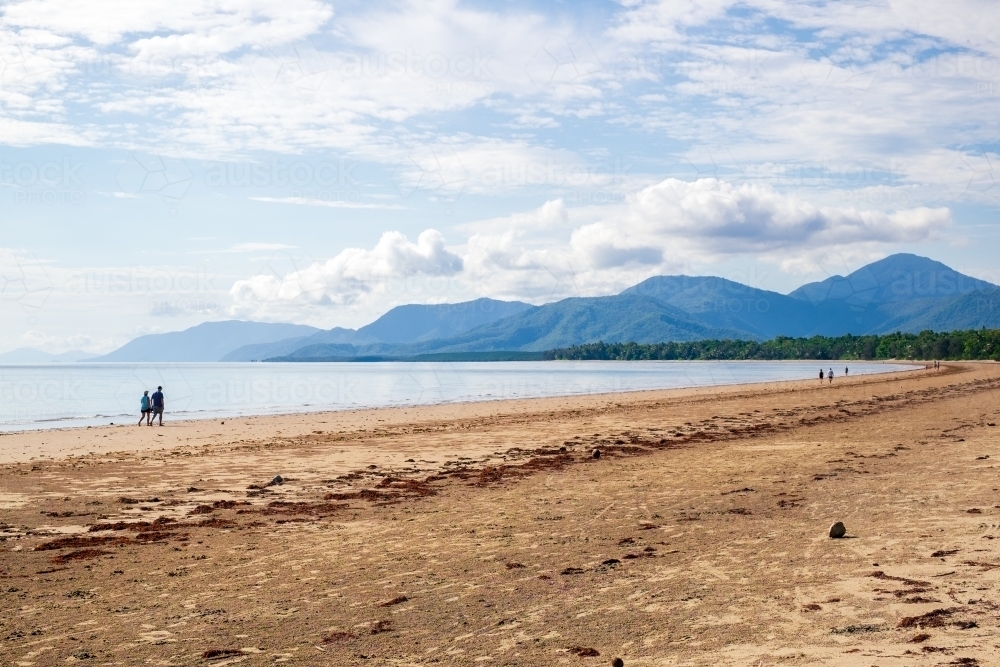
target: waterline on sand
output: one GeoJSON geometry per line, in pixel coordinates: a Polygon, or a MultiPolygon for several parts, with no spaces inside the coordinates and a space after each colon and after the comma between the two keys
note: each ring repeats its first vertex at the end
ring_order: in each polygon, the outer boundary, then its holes
{"type": "MultiPolygon", "coordinates": [[[[138,419],[141,393],[163,385],[169,419],[191,419],[479,401],[593,394],[810,379],[818,377],[819,368],[830,369],[830,362],[710,361],[594,361],[544,362],[403,362],[369,363],[157,363],[141,364],[89,363],[0,366],[0,432],[121,423],[138,419]]],[[[851,376],[911,369],[914,365],[859,362],[848,364],[851,376]]],[[[835,369],[835,378],[843,378],[843,361],[835,369]]]]}

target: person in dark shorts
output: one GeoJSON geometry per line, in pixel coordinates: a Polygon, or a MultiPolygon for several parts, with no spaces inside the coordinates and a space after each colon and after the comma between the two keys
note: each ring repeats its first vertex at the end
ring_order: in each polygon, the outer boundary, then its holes
{"type": "Polygon", "coordinates": [[[847,376],[849,373],[849,368],[847,367],[845,367],[845,371],[844,375],[847,376]]]}
{"type": "Polygon", "coordinates": [[[824,378],[824,372],[822,368],[819,372],[819,378],[821,383],[823,382],[824,378]]]}
{"type": "Polygon", "coordinates": [[[151,404],[148,390],[145,390],[141,400],[141,416],[138,425],[142,425],[144,418],[147,422],[147,425],[151,425],[150,418],[151,420],[151,404]]]}
{"type": "Polygon", "coordinates": [[[162,386],[158,386],[157,391],[152,394],[152,411],[151,416],[154,418],[159,417],[159,426],[162,426],[163,417],[163,413],[165,405],[165,400],[162,391],[162,386]]]}

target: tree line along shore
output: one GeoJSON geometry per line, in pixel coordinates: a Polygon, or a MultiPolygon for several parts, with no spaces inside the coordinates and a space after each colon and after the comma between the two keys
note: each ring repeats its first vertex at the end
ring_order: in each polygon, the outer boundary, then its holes
{"type": "Polygon", "coordinates": [[[805,338],[777,337],[768,341],[740,340],[705,340],[685,342],[647,343],[592,343],[550,350],[542,354],[546,360],[884,360],[897,359],[920,360],[987,360],[1000,361],[1000,329],[980,329],[945,332],[923,331],[918,334],[902,333],[856,336],[851,334],[836,337],[816,336],[805,338]]]}

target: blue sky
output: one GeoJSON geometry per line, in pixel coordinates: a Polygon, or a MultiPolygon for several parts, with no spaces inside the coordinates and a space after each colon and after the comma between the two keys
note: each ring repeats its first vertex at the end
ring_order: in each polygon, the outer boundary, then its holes
{"type": "Polygon", "coordinates": [[[0,348],[106,351],[142,333],[176,330],[207,320],[233,318],[302,322],[324,327],[362,325],[399,303],[456,301],[485,296],[539,303],[569,296],[611,294],[656,273],[712,274],[783,292],[901,250],[927,255],[997,283],[995,250],[999,245],[1000,14],[988,2],[920,3],[733,2],[507,3],[330,3],[314,0],[96,2],[10,0],[0,8],[0,348]]]}

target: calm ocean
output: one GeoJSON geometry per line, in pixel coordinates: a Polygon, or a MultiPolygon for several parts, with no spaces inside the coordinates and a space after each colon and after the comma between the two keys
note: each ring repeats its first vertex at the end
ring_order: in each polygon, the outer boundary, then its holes
{"type": "MultiPolygon", "coordinates": [[[[630,391],[817,378],[820,368],[835,368],[835,381],[843,376],[845,362],[660,362],[560,361],[548,362],[223,363],[152,363],[142,364],[88,363],[0,366],[0,431],[106,424],[138,419],[141,392],[163,386],[167,404],[166,419],[199,418],[330,410],[630,391]]],[[[907,370],[912,365],[848,362],[851,375],[907,370]]]]}

